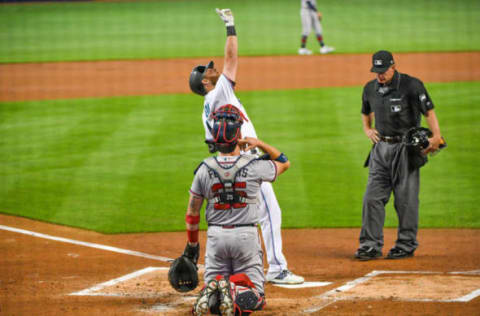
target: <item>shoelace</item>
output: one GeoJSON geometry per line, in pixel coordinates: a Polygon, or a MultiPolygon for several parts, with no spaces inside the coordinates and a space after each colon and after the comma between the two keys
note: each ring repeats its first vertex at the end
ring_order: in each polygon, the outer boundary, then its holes
{"type": "Polygon", "coordinates": [[[291,273],[289,270],[283,270],[276,278],[280,279],[284,279],[286,277],[291,273]]]}

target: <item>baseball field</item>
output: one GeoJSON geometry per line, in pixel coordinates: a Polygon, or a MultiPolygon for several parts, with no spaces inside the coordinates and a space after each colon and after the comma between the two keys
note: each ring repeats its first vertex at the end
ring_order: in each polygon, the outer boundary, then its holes
{"type": "MultiPolygon", "coordinates": [[[[282,221],[284,250],[291,270],[307,279],[303,287],[266,286],[267,306],[259,315],[478,315],[480,308],[480,178],[478,167],[480,127],[480,2],[472,0],[410,0],[377,4],[365,0],[319,1],[326,44],[336,47],[334,54],[322,55],[312,33],[306,46],[316,52],[313,56],[297,56],[301,30],[298,1],[276,0],[175,0],[151,1],[99,1],[0,3],[0,246],[0,315],[187,315],[196,293],[179,294],[169,287],[165,272],[171,259],[181,255],[186,241],[184,216],[194,168],[208,155],[201,122],[202,98],[189,92],[188,77],[193,67],[213,60],[221,66],[226,32],[214,9],[229,7],[234,12],[239,44],[239,69],[236,92],[256,126],[259,137],[283,150],[289,157],[293,167],[273,185],[283,213],[282,221]],[[374,76],[369,72],[372,52],[386,48],[394,53],[398,69],[423,80],[435,104],[442,133],[448,145],[421,170],[419,247],[413,258],[395,261],[383,259],[360,263],[353,259],[361,223],[361,207],[368,171],[362,167],[371,145],[362,130],[360,113],[362,86],[374,76]]],[[[397,218],[391,200],[387,208],[384,251],[392,247],[396,237],[397,218]]],[[[201,253],[204,249],[206,223],[201,221],[201,253]]]]}

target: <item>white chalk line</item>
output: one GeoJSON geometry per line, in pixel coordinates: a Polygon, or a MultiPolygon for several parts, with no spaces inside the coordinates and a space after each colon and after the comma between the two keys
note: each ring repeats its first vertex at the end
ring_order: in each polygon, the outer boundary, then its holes
{"type": "MultiPolygon", "coordinates": [[[[89,288],[76,292],[70,294],[68,295],[81,296],[117,296],[121,297],[130,296],[125,294],[112,293],[108,293],[98,292],[103,289],[134,278],[156,271],[167,271],[170,269],[167,267],[148,267],[143,269],[135,271],[126,275],[101,283],[89,288]]],[[[197,271],[200,273],[203,273],[205,269],[201,268],[197,271]]]]}
{"type": "Polygon", "coordinates": [[[326,286],[332,284],[332,282],[305,282],[301,284],[272,284],[275,286],[285,288],[295,289],[302,288],[317,287],[321,287],[326,286]]]}
{"type": "Polygon", "coordinates": [[[128,280],[134,278],[138,277],[144,274],[159,270],[169,270],[165,267],[149,267],[142,269],[115,279],[110,280],[106,282],[96,285],[87,289],[75,292],[68,295],[85,296],[122,296],[118,294],[112,294],[100,293],[96,292],[108,287],[109,287],[128,280]]]}
{"type": "Polygon", "coordinates": [[[134,256],[155,260],[163,262],[172,262],[174,259],[161,256],[158,256],[130,250],[88,242],[79,241],[67,238],[53,236],[22,229],[1,225],[0,224],[0,229],[3,230],[19,233],[35,237],[67,243],[98,249],[134,256]]]}
{"type": "MultiPolygon", "coordinates": [[[[1,230],[19,233],[35,237],[83,246],[93,248],[129,255],[141,257],[164,262],[171,262],[175,259],[160,256],[152,255],[140,252],[94,243],[79,241],[67,238],[53,236],[8,226],[0,225],[1,230]]],[[[356,286],[369,280],[377,275],[384,274],[439,274],[442,272],[424,271],[373,271],[363,277],[347,282],[346,284],[325,293],[314,298],[326,299],[326,303],[303,311],[306,313],[312,313],[320,310],[337,301],[339,299],[327,300],[331,294],[348,290],[356,286]]],[[[77,292],[69,294],[72,295],[91,295],[114,296],[123,296],[118,294],[92,293],[108,286],[114,285],[118,283],[153,271],[167,268],[162,268],[148,267],[146,268],[126,275],[97,285],[93,287],[77,292]]],[[[480,296],[480,288],[470,293],[457,299],[447,300],[436,300],[426,299],[410,300],[413,301],[449,302],[467,302],[479,296],[480,296]]],[[[480,274],[480,270],[448,272],[452,274],[476,275],[480,274]]],[[[342,298],[343,301],[348,298],[342,298]]]]}
{"type": "Polygon", "coordinates": [[[480,270],[472,270],[472,271],[456,272],[449,272],[449,274],[456,274],[473,275],[480,275],[480,270]]]}
{"type": "MultiPolygon", "coordinates": [[[[351,289],[356,286],[369,280],[376,276],[383,274],[446,274],[442,272],[426,271],[397,271],[379,270],[375,270],[362,277],[356,279],[336,288],[314,298],[322,299],[326,301],[326,304],[321,304],[323,305],[317,307],[313,307],[304,311],[304,313],[311,313],[316,312],[339,300],[352,300],[349,298],[334,298],[333,301],[328,301],[333,299],[329,297],[336,293],[346,291],[351,289]]],[[[426,299],[402,299],[402,301],[421,302],[467,302],[479,296],[480,296],[480,289],[477,289],[466,295],[455,299],[444,300],[426,299]]],[[[475,275],[479,274],[480,270],[475,270],[471,271],[459,272],[461,271],[447,273],[449,274],[466,275],[475,275]]]]}
{"type": "Polygon", "coordinates": [[[317,312],[334,303],[338,300],[334,299],[332,300],[327,300],[321,305],[317,306],[307,309],[303,310],[304,315],[305,314],[309,314],[317,312]]]}

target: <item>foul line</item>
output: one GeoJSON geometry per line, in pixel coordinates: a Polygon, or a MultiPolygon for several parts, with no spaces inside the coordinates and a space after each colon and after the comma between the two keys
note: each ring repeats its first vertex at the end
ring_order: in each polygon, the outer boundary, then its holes
{"type": "Polygon", "coordinates": [[[331,284],[333,282],[303,282],[305,283],[297,284],[271,284],[278,287],[293,289],[303,288],[316,287],[321,287],[326,286],[331,284]]]}
{"type": "Polygon", "coordinates": [[[140,276],[144,274],[159,270],[168,270],[168,268],[162,267],[148,267],[143,269],[142,269],[115,279],[110,280],[106,282],[99,284],[87,289],[69,294],[69,295],[84,296],[118,296],[118,294],[93,293],[107,287],[112,286],[124,281],[140,276]]]}
{"type": "Polygon", "coordinates": [[[79,241],[71,239],[60,237],[53,236],[17,228],[1,225],[0,224],[0,229],[3,230],[19,233],[35,237],[57,241],[67,243],[88,247],[129,255],[160,261],[165,262],[172,262],[173,259],[165,257],[147,254],[145,253],[109,246],[94,243],[79,241]]]}

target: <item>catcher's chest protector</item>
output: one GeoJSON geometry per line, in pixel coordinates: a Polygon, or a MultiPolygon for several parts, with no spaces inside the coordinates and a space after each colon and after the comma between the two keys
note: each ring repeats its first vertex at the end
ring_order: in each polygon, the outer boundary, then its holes
{"type": "Polygon", "coordinates": [[[240,158],[235,162],[233,166],[227,169],[220,166],[215,157],[209,157],[202,162],[212,171],[215,176],[219,179],[220,183],[213,184],[211,189],[214,194],[214,198],[209,201],[214,203],[214,209],[219,210],[225,210],[231,208],[244,208],[248,204],[255,204],[258,200],[255,198],[249,198],[244,190],[240,190],[246,188],[246,182],[236,181],[237,175],[248,165],[253,161],[256,160],[256,157],[240,156],[240,158]]]}

